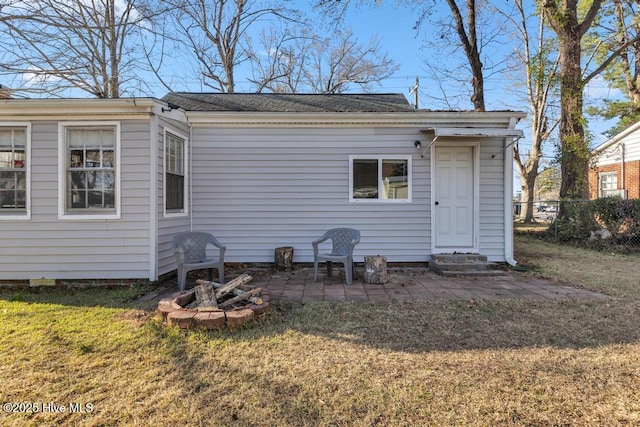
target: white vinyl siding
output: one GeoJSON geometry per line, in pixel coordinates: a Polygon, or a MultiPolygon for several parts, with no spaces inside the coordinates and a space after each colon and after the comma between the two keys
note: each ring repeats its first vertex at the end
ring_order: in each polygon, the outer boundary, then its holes
{"type": "Polygon", "coordinates": [[[329,228],[344,226],[358,228],[362,234],[362,241],[356,248],[356,258],[362,261],[362,255],[379,254],[388,256],[390,261],[427,261],[429,249],[429,161],[419,156],[412,142],[420,135],[418,129],[326,128],[218,128],[212,129],[194,128],[192,137],[193,155],[193,229],[212,232],[227,246],[226,260],[230,262],[273,262],[273,248],[280,246],[294,246],[294,262],[312,262],[311,241],[320,236],[329,228]],[[413,157],[413,202],[400,204],[366,204],[349,202],[349,155],[413,157]]]}
{"type": "MultiPolygon", "coordinates": [[[[189,127],[184,123],[159,117],[159,128],[157,132],[157,150],[155,161],[157,162],[156,189],[158,196],[157,200],[158,204],[156,208],[158,216],[157,239],[158,275],[162,275],[170,272],[176,269],[175,258],[171,250],[170,245],[171,238],[176,234],[180,232],[189,231],[190,227],[190,219],[187,213],[190,209],[190,196],[186,197],[185,214],[165,215],[164,172],[165,132],[167,132],[184,137],[187,142],[187,160],[189,157],[189,148],[190,144],[186,136],[190,133],[189,127]]],[[[189,169],[189,162],[187,161],[187,169],[189,169]]],[[[187,181],[187,189],[189,186],[187,181]]]]}
{"type": "Polygon", "coordinates": [[[149,119],[121,120],[122,149],[120,167],[122,176],[121,195],[121,220],[105,219],[88,221],[83,218],[59,220],[58,215],[58,178],[59,172],[58,139],[58,121],[32,121],[32,185],[31,189],[32,209],[32,221],[0,222],[0,233],[3,237],[3,247],[0,258],[0,273],[4,280],[25,280],[34,278],[73,279],[114,279],[149,278],[150,255],[149,250],[149,205],[150,201],[149,174],[149,119]]]}

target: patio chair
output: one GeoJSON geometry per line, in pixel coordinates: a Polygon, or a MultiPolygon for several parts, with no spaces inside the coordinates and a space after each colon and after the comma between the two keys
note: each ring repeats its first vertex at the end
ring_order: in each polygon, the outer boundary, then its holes
{"type": "Polygon", "coordinates": [[[345,276],[347,284],[351,284],[355,273],[353,258],[354,247],[360,242],[360,231],[350,228],[335,228],[328,231],[320,238],[312,242],[314,254],[314,281],[317,281],[318,265],[319,261],[326,261],[327,271],[327,277],[332,277],[332,262],[343,262],[345,272],[345,276]],[[318,244],[328,240],[332,240],[332,252],[319,254],[318,244]]]}
{"type": "Polygon", "coordinates": [[[212,279],[212,272],[213,268],[217,268],[219,277],[219,282],[224,284],[224,255],[226,247],[219,242],[212,234],[205,232],[186,232],[175,235],[172,239],[171,246],[176,258],[179,291],[183,291],[185,288],[187,272],[195,270],[207,269],[207,277],[210,282],[212,279]],[[218,258],[207,258],[207,246],[210,244],[219,249],[218,258]]]}

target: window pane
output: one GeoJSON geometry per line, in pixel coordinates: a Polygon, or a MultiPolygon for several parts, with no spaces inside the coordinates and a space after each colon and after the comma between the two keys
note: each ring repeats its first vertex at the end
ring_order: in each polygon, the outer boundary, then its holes
{"type": "Polygon", "coordinates": [[[106,150],[102,152],[103,158],[103,167],[108,168],[113,168],[115,164],[114,155],[114,151],[106,150]]]}
{"type": "Polygon", "coordinates": [[[360,159],[353,159],[353,199],[374,198],[378,198],[378,160],[360,159]]]}
{"type": "Polygon", "coordinates": [[[184,176],[167,173],[166,176],[166,209],[184,209],[184,176]]]}
{"type": "Polygon", "coordinates": [[[98,150],[87,150],[86,153],[86,158],[85,167],[88,168],[97,168],[101,166],[100,155],[100,151],[98,150]]]}
{"type": "Polygon", "coordinates": [[[102,131],[95,129],[88,129],[84,131],[84,142],[86,147],[91,148],[100,148],[102,141],[102,131]]]}
{"type": "Polygon", "coordinates": [[[0,169],[4,169],[11,168],[13,163],[13,153],[10,151],[0,151],[0,169]]]}
{"type": "Polygon", "coordinates": [[[385,199],[408,199],[408,164],[407,160],[382,160],[382,198],[385,199]]]}
{"type": "Polygon", "coordinates": [[[84,134],[82,130],[77,130],[69,129],[67,134],[68,140],[68,146],[71,148],[83,148],[84,146],[84,140],[83,136],[84,134]]]}

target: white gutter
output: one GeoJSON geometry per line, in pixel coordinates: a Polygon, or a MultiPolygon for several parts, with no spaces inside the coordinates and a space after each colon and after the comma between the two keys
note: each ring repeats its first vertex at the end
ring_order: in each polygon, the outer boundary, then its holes
{"type": "Polygon", "coordinates": [[[149,181],[149,198],[150,202],[149,211],[149,252],[150,256],[149,267],[149,278],[152,282],[158,279],[158,240],[157,236],[158,232],[157,197],[157,171],[158,143],[157,130],[159,125],[158,114],[152,114],[151,119],[149,149],[149,160],[150,164],[149,171],[150,176],[149,181]]]}
{"type": "MultiPolygon", "coordinates": [[[[514,259],[513,218],[513,143],[507,144],[508,138],[504,138],[505,147],[504,152],[504,227],[504,235],[505,243],[504,248],[505,252],[504,254],[505,260],[510,266],[515,266],[518,262],[514,259]]],[[[514,116],[510,121],[509,129],[514,129],[517,122],[517,120],[514,116]]]]}

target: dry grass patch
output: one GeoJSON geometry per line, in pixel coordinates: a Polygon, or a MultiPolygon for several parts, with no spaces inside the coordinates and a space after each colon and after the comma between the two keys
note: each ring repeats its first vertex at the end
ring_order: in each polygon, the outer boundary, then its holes
{"type": "Polygon", "coordinates": [[[516,258],[521,265],[533,267],[538,274],[577,286],[614,296],[623,297],[640,298],[640,255],[635,254],[629,255],[600,251],[596,251],[548,242],[529,236],[516,236],[516,258]]]}
{"type": "Polygon", "coordinates": [[[93,403],[93,413],[0,414],[0,426],[78,425],[83,426],[124,425],[343,426],[463,425],[467,426],[572,425],[640,425],[640,300],[632,271],[638,271],[636,258],[577,250],[518,237],[518,259],[538,274],[616,296],[605,300],[463,301],[380,304],[317,303],[302,305],[275,305],[270,313],[248,328],[234,331],[183,331],[163,326],[132,301],[139,289],[16,292],[0,292],[0,375],[3,379],[1,402],[93,403]],[[605,263],[609,267],[591,270],[591,266],[605,263]],[[599,270],[609,273],[598,277],[599,270]]]}

